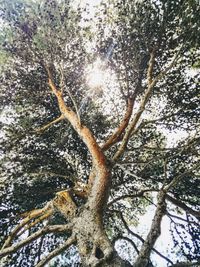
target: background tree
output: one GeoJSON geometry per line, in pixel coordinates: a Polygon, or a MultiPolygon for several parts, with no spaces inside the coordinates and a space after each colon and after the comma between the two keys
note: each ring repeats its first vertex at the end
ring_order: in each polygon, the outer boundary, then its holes
{"type": "Polygon", "coordinates": [[[91,16],[89,3],[82,8],[70,1],[47,0],[43,1],[27,1],[14,0],[1,2],[1,62],[2,144],[1,161],[2,165],[1,188],[1,219],[0,223],[2,248],[0,252],[2,266],[43,266],[53,258],[52,264],[59,266],[156,266],[151,253],[155,253],[164,258],[169,266],[199,266],[199,220],[198,199],[199,141],[198,128],[199,102],[197,86],[199,74],[191,73],[192,66],[198,66],[198,38],[199,23],[198,16],[199,6],[197,1],[121,1],[101,2],[95,16],[91,16]],[[168,217],[171,223],[171,232],[174,242],[174,248],[179,254],[174,261],[172,253],[163,255],[155,247],[156,242],[161,233],[161,221],[164,216],[168,217]],[[147,237],[132,230],[139,224],[139,217],[147,212],[152,204],[156,206],[152,222],[147,222],[148,232],[147,237]],[[171,145],[166,135],[183,129],[186,137],[171,145]],[[130,245],[132,256],[128,257],[128,249],[120,259],[115,249],[115,243],[130,245]]]}

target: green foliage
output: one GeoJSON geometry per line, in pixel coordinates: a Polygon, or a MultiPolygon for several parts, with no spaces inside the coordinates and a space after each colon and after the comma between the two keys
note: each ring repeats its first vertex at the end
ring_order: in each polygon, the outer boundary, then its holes
{"type": "MultiPolygon", "coordinates": [[[[199,138],[197,134],[191,144],[188,139],[177,141],[175,147],[171,147],[166,137],[166,131],[177,131],[184,130],[188,135],[197,132],[199,123],[199,73],[191,76],[188,72],[193,68],[199,68],[198,48],[199,38],[197,32],[199,28],[199,2],[194,0],[188,1],[148,1],[102,1],[96,19],[85,17],[89,9],[74,8],[73,1],[63,0],[47,0],[37,1],[3,0],[1,4],[0,12],[4,25],[0,31],[0,54],[1,90],[0,99],[3,113],[1,122],[2,130],[1,151],[2,175],[0,187],[1,213],[0,227],[2,243],[9,230],[17,224],[18,219],[17,215],[23,212],[43,205],[59,191],[72,186],[75,181],[87,182],[92,160],[84,144],[66,121],[54,125],[39,135],[35,130],[47,124],[60,116],[56,98],[49,90],[46,69],[47,64],[51,69],[56,86],[62,86],[61,81],[65,84],[63,91],[65,102],[75,111],[74,104],[68,92],[72,95],[79,109],[90,90],[86,82],[85,68],[98,57],[105,61],[106,54],[112,42],[117,43],[113,54],[106,64],[108,69],[112,70],[117,81],[118,99],[113,97],[110,102],[118,112],[113,109],[111,114],[107,115],[99,103],[107,101],[108,95],[96,100],[89,96],[89,102],[86,109],[80,114],[81,122],[90,128],[99,143],[103,143],[116,127],[117,123],[124,115],[124,108],[128,95],[137,95],[134,113],[146,90],[148,64],[151,52],[155,51],[156,57],[153,75],[154,77],[168,65],[174,57],[178,55],[178,61],[168,73],[155,86],[153,96],[147,105],[142,123],[136,134],[131,138],[124,155],[112,172],[112,186],[110,194],[110,201],[120,196],[135,194],[141,189],[157,190],[199,162],[199,138]],[[88,53],[86,47],[89,41],[95,41],[96,48],[88,53]]],[[[126,230],[121,222],[120,211],[131,226],[137,226],[139,219],[147,210],[154,197],[149,193],[147,195],[130,200],[117,201],[107,209],[104,216],[106,229],[110,238],[115,238],[124,234],[126,230]]],[[[182,226],[179,221],[171,221],[175,249],[179,245],[181,254],[189,260],[199,260],[199,239],[196,219],[191,216],[182,226]]],[[[195,209],[199,207],[198,171],[194,170],[184,175],[179,185],[170,190],[171,195],[195,209]]],[[[36,241],[9,257],[5,266],[33,266],[40,257],[36,252],[40,246],[36,241]]],[[[42,254],[53,249],[62,241],[62,236],[46,236],[40,249],[42,254]]],[[[115,146],[105,153],[110,161],[119,145],[115,146]]],[[[71,264],[76,264],[73,259],[80,260],[74,250],[65,255],[71,254],[71,264]]],[[[60,259],[51,265],[62,266],[60,259]]],[[[55,223],[63,219],[56,217],[51,220],[55,223]]],[[[106,86],[112,90],[112,82],[106,86]]]]}

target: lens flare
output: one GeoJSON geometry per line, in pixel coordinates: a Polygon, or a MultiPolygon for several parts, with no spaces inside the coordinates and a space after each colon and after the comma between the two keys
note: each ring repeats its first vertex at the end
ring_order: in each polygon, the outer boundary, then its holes
{"type": "Polygon", "coordinates": [[[104,72],[102,65],[103,67],[103,62],[99,59],[97,59],[92,65],[87,68],[86,81],[88,85],[90,88],[94,88],[99,87],[104,85],[105,80],[106,76],[105,71],[104,72]]]}

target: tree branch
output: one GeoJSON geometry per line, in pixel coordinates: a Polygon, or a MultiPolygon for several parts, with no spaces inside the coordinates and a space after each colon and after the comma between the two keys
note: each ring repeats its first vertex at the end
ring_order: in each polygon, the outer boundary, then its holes
{"type": "Polygon", "coordinates": [[[128,125],[132,114],[134,102],[134,99],[130,98],[129,98],[127,103],[127,107],[126,112],[122,121],[118,128],[115,131],[105,143],[101,147],[103,151],[108,150],[112,145],[117,143],[121,138],[121,137],[128,125]]]}
{"type": "Polygon", "coordinates": [[[67,86],[65,84],[64,79],[64,75],[62,66],[60,66],[61,77],[60,88],[61,88],[61,92],[63,92],[64,88],[65,87],[70,98],[73,104],[77,115],[80,123],[81,123],[80,118],[79,110],[78,108],[75,100],[67,86]]]}
{"type": "Polygon", "coordinates": [[[198,169],[200,166],[200,164],[195,164],[197,165],[193,166],[194,167],[190,169],[173,178],[173,180],[162,189],[166,192],[167,192],[173,187],[175,187],[185,175],[189,174],[194,170],[198,169]]]}
{"type": "Polygon", "coordinates": [[[71,230],[72,226],[73,225],[69,224],[67,225],[57,225],[47,226],[40,230],[34,233],[27,238],[14,245],[1,250],[0,253],[0,258],[1,258],[7,255],[15,252],[26,245],[33,241],[37,239],[41,236],[49,233],[56,232],[63,232],[71,230]]]}
{"type": "Polygon", "coordinates": [[[166,194],[166,199],[170,201],[173,204],[181,208],[185,211],[197,218],[199,221],[200,219],[200,211],[197,211],[191,208],[181,201],[173,197],[168,194],[166,194]]]}
{"type": "Polygon", "coordinates": [[[127,169],[127,168],[120,164],[116,164],[115,166],[117,166],[122,170],[123,170],[124,173],[137,179],[143,179],[143,178],[136,175],[128,170],[127,169]]]}
{"type": "Polygon", "coordinates": [[[28,212],[25,213],[20,216],[26,217],[13,229],[13,230],[8,237],[4,243],[3,247],[1,248],[3,249],[9,246],[14,238],[16,237],[19,231],[33,219],[34,219],[42,215],[42,214],[46,215],[44,214],[49,211],[50,212],[52,211],[51,204],[49,203],[47,203],[44,208],[35,210],[28,212]]]}
{"type": "Polygon", "coordinates": [[[175,264],[170,265],[169,267],[189,267],[193,266],[198,267],[200,266],[200,261],[196,261],[198,262],[179,262],[175,264]]]}
{"type": "Polygon", "coordinates": [[[62,114],[61,116],[49,123],[40,128],[34,130],[34,132],[38,133],[42,133],[43,132],[47,129],[54,124],[59,122],[64,119],[64,117],[62,114]]]}
{"type": "Polygon", "coordinates": [[[142,190],[138,192],[135,194],[126,194],[116,198],[111,201],[107,204],[107,207],[109,207],[116,203],[118,201],[122,200],[126,198],[131,198],[142,197],[144,194],[145,193],[147,192],[158,191],[154,189],[145,189],[143,190],[142,190]]]}
{"type": "Polygon", "coordinates": [[[44,214],[34,221],[30,223],[26,223],[28,224],[21,230],[23,231],[21,231],[16,235],[18,236],[22,235],[24,232],[37,224],[42,221],[43,221],[48,218],[53,214],[53,209],[50,210],[45,212],[44,214]]]}
{"type": "Polygon", "coordinates": [[[42,267],[46,265],[44,264],[46,264],[52,259],[63,252],[65,250],[70,247],[70,246],[76,242],[76,238],[73,236],[72,236],[59,247],[54,250],[51,252],[38,263],[35,267],[42,267]]]}
{"type": "Polygon", "coordinates": [[[142,99],[139,106],[138,111],[137,111],[128,127],[121,144],[118,149],[113,158],[113,161],[117,161],[122,155],[133,132],[141,116],[145,109],[145,107],[148,101],[151,96],[153,90],[158,81],[167,73],[169,69],[171,69],[175,62],[176,56],[175,57],[170,65],[164,69],[166,70],[161,71],[153,80],[152,78],[152,74],[154,63],[155,52],[152,52],[151,57],[149,63],[149,67],[147,73],[147,77],[148,83],[147,90],[146,90],[142,99]]]}
{"type": "Polygon", "coordinates": [[[166,211],[165,194],[166,193],[162,190],[158,192],[157,199],[157,207],[155,213],[150,230],[145,241],[144,242],[140,250],[139,256],[137,257],[135,265],[137,267],[143,267],[147,266],[150,256],[152,250],[155,243],[161,232],[161,222],[162,218],[166,211]]]}
{"type": "Polygon", "coordinates": [[[117,241],[122,239],[128,241],[130,244],[131,242],[131,244],[137,253],[138,255],[139,253],[139,251],[136,245],[133,241],[133,240],[125,236],[120,236],[119,234],[119,236],[115,238],[112,242],[114,245],[116,241],[117,243],[117,241]]]}
{"type": "MultiPolygon", "coordinates": [[[[120,215],[122,221],[128,233],[140,240],[144,245],[145,241],[141,236],[136,233],[133,232],[128,226],[121,212],[118,212],[120,215]]],[[[174,263],[168,258],[160,253],[157,249],[153,248],[152,247],[152,251],[153,251],[162,258],[164,259],[168,262],[172,264],[174,263]]]]}
{"type": "Polygon", "coordinates": [[[183,218],[179,216],[172,214],[167,211],[166,214],[171,220],[172,221],[175,223],[175,221],[171,219],[173,218],[183,221],[187,223],[193,224],[199,226],[199,222],[198,224],[197,222],[193,220],[193,221],[186,219],[183,218]]]}
{"type": "Polygon", "coordinates": [[[55,84],[54,84],[50,70],[47,67],[48,79],[48,83],[52,91],[57,98],[58,103],[60,111],[64,116],[71,124],[74,129],[86,145],[92,157],[93,164],[96,174],[94,182],[92,187],[91,192],[90,198],[88,203],[91,208],[96,211],[99,216],[102,213],[107,199],[107,194],[110,187],[110,182],[109,178],[110,174],[106,163],[106,159],[102,151],[97,143],[95,138],[89,129],[83,125],[81,125],[80,121],[77,115],[71,108],[67,107],[64,100],[62,96],[62,92],[56,88],[55,84]]]}

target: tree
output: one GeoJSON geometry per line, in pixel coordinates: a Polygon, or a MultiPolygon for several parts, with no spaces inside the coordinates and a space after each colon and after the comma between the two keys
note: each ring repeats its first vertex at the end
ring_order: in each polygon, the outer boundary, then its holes
{"type": "Polygon", "coordinates": [[[1,14],[2,19],[1,42],[1,66],[2,138],[1,218],[2,246],[0,253],[4,266],[43,266],[54,258],[53,264],[61,266],[129,266],[142,267],[155,265],[151,256],[153,252],[165,259],[169,266],[199,266],[199,245],[198,174],[199,166],[198,103],[198,74],[188,74],[194,66],[198,66],[198,35],[199,23],[198,16],[199,6],[197,1],[121,1],[101,2],[95,17],[87,16],[91,6],[78,7],[70,1],[61,0],[27,1],[2,1],[1,14]],[[156,242],[161,233],[161,223],[164,216],[169,218],[175,250],[178,246],[176,261],[160,253],[155,247],[156,242]],[[147,222],[149,229],[146,238],[133,231],[133,226],[138,226],[138,217],[145,213],[152,204],[156,206],[152,222],[147,222]],[[117,253],[113,245],[119,241],[132,246],[133,258],[122,259],[117,253]],[[187,136],[170,147],[166,137],[166,132],[175,132],[183,129],[187,136]],[[103,75],[104,84],[99,80],[88,85],[95,68],[103,75]],[[95,41],[96,50],[92,50],[91,41],[95,41]],[[89,75],[86,70],[88,66],[92,66],[89,75]]]}

